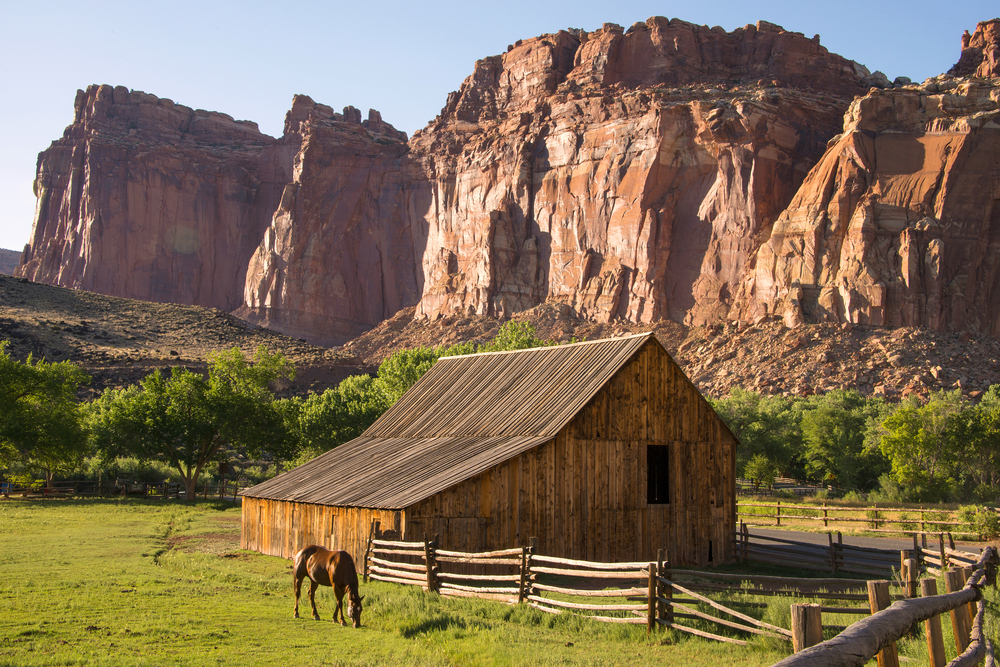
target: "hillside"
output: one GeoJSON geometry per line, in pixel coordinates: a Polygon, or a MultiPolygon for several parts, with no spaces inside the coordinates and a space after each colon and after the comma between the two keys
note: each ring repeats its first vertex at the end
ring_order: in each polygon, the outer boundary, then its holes
{"type": "Polygon", "coordinates": [[[45,285],[0,274],[0,339],[9,340],[11,356],[23,360],[29,354],[52,361],[70,360],[84,367],[93,377],[86,395],[91,396],[105,388],[134,383],[155,369],[167,370],[174,365],[203,370],[210,352],[235,346],[250,353],[262,344],[270,350],[282,353],[297,366],[298,376],[290,386],[282,387],[282,394],[302,394],[309,390],[320,391],[361,370],[355,366],[353,358],[253,325],[215,309],[138,301],[45,285]]]}
{"type": "Polygon", "coordinates": [[[20,262],[21,252],[10,250],[0,248],[0,274],[12,275],[20,262]]]}

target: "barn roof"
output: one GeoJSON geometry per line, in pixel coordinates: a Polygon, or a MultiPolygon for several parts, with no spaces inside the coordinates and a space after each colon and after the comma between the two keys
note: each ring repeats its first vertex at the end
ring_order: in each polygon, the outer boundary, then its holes
{"type": "Polygon", "coordinates": [[[442,358],[361,436],[279,476],[244,491],[244,496],[331,505],[399,509],[412,505],[553,438],[645,343],[656,338],[649,334],[509,352],[485,353],[442,358]]]}

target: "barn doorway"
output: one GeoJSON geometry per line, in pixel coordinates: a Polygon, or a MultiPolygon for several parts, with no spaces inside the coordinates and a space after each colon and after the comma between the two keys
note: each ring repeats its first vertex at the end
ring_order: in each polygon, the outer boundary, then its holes
{"type": "Polygon", "coordinates": [[[646,445],[647,484],[647,504],[669,504],[669,445],[646,445]]]}

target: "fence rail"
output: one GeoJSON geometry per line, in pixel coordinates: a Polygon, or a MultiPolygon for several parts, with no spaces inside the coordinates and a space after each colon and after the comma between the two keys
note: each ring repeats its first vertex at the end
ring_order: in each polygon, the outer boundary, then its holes
{"type": "MultiPolygon", "coordinates": [[[[981,631],[985,609],[978,588],[985,579],[996,585],[996,549],[986,549],[978,556],[941,543],[937,552],[921,547],[901,552],[855,547],[833,542],[830,534],[831,565],[837,573],[850,572],[852,563],[867,573],[873,568],[898,575],[895,581],[841,578],[780,577],[673,569],[661,550],[656,562],[600,563],[538,555],[536,540],[521,548],[471,553],[440,549],[435,536],[416,543],[379,539],[377,520],[372,525],[364,560],[364,578],[415,586],[444,595],[492,599],[511,604],[523,603],[548,614],[578,614],[600,622],[646,625],[648,633],[660,626],[720,642],[745,645],[748,641],[685,625],[678,620],[693,619],[753,635],[762,635],[792,642],[796,654],[777,665],[860,665],[894,642],[915,623],[951,610],[961,656],[948,667],[974,664],[993,649],[981,631]],[[838,604],[793,605],[791,630],[767,623],[731,607],[744,605],[749,608],[767,606],[759,602],[722,603],[705,595],[714,592],[793,596],[842,602],[838,604]],[[935,557],[943,564],[966,568],[947,570],[959,584],[944,595],[936,595],[933,579],[920,582],[925,597],[917,598],[918,565],[935,557]],[[844,632],[822,645],[822,613],[868,616],[850,626],[828,626],[844,632]],[[968,605],[980,600],[974,622],[968,605]],[[868,606],[845,605],[854,601],[868,601],[868,606]]],[[[810,550],[826,553],[826,548],[772,537],[770,551],[785,553],[785,560],[799,568],[826,560],[812,557],[810,550]]],[[[750,559],[763,538],[750,536],[745,524],[741,524],[736,549],[741,562],[750,559]]],[[[771,553],[766,561],[776,562],[771,553]]]]}
{"type": "Polygon", "coordinates": [[[781,526],[783,521],[788,525],[789,520],[823,523],[824,528],[839,527],[845,529],[857,529],[858,524],[864,524],[863,532],[898,534],[903,533],[934,534],[944,531],[974,537],[979,537],[964,527],[956,510],[949,510],[926,508],[904,508],[880,507],[876,504],[868,507],[845,507],[833,505],[799,504],[779,501],[772,503],[742,501],[738,503],[737,518],[753,526],[781,526]]]}
{"type": "MultiPolygon", "coordinates": [[[[0,482],[0,497],[51,498],[96,496],[100,497],[117,496],[138,496],[161,499],[179,499],[185,496],[184,486],[180,483],[166,482],[153,484],[140,481],[118,479],[94,481],[90,480],[58,481],[47,484],[35,484],[29,487],[21,486],[5,481],[0,482]]],[[[245,480],[227,480],[220,482],[199,484],[195,490],[195,498],[235,498],[241,490],[250,487],[251,483],[245,480]]]]}

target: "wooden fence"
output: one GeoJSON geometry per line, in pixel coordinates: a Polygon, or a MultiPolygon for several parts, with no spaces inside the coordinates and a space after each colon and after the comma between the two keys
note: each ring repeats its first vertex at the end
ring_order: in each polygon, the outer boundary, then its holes
{"type": "MultiPolygon", "coordinates": [[[[152,484],[140,481],[119,479],[95,481],[87,480],[53,482],[49,485],[34,485],[30,487],[19,486],[6,481],[0,482],[0,496],[7,498],[11,496],[30,498],[85,497],[90,496],[106,497],[111,496],[138,496],[160,499],[181,498],[184,494],[184,486],[178,483],[162,483],[152,484]]],[[[220,483],[200,483],[196,489],[196,497],[205,498],[235,498],[242,489],[247,488],[252,485],[245,480],[226,480],[220,483]]]]}
{"type": "Polygon", "coordinates": [[[737,518],[753,526],[781,526],[784,520],[786,528],[791,522],[822,523],[824,528],[838,527],[845,531],[851,530],[875,533],[900,534],[937,534],[941,532],[950,532],[977,537],[964,529],[957,511],[950,510],[919,508],[900,508],[880,507],[876,504],[869,507],[848,507],[811,504],[747,502],[738,503],[737,518]]]}
{"type": "MultiPolygon", "coordinates": [[[[793,643],[796,653],[774,665],[780,667],[814,666],[819,667],[842,667],[862,665],[877,656],[879,667],[897,667],[899,663],[895,642],[919,623],[924,622],[931,667],[945,667],[945,657],[940,618],[941,614],[950,613],[958,656],[947,667],[972,667],[986,658],[988,666],[993,664],[993,648],[983,632],[985,609],[981,588],[986,583],[996,584],[997,549],[988,546],[971,568],[952,568],[945,573],[947,593],[936,595],[936,580],[928,579],[921,582],[921,596],[889,603],[887,592],[889,582],[877,581],[868,582],[871,616],[852,625],[830,640],[822,641],[822,626],[818,610],[808,609],[808,605],[792,606],[793,643]]],[[[910,559],[908,567],[915,568],[916,559],[910,559]]]]}

